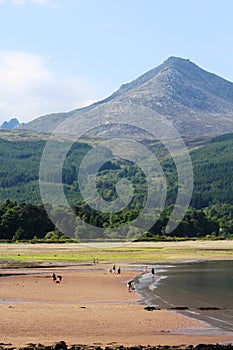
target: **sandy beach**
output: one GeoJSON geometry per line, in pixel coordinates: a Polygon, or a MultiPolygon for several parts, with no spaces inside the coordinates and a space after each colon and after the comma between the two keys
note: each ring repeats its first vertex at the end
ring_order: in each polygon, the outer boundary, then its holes
{"type": "Polygon", "coordinates": [[[68,344],[80,344],[108,346],[123,345],[127,346],[138,345],[172,345],[208,343],[233,343],[232,337],[225,335],[214,335],[211,328],[203,322],[182,316],[172,310],[164,310],[146,311],[140,301],[139,296],[134,292],[128,292],[126,282],[142,271],[130,270],[126,264],[121,264],[121,276],[109,272],[110,265],[104,264],[93,265],[76,266],[36,269],[29,269],[21,268],[1,271],[5,274],[13,274],[0,277],[0,322],[1,326],[0,339],[1,343],[17,346],[23,346],[29,343],[48,345],[63,339],[68,344]],[[51,279],[52,271],[63,276],[61,283],[56,283],[51,279]]]}

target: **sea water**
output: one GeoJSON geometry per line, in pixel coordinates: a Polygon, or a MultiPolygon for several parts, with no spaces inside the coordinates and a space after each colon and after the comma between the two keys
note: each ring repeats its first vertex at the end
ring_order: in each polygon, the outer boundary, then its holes
{"type": "Polygon", "coordinates": [[[186,308],[185,314],[194,317],[201,319],[216,327],[228,332],[233,332],[233,260],[226,260],[222,261],[201,261],[195,262],[185,261],[179,263],[163,264],[155,264],[148,267],[148,273],[144,273],[139,276],[136,288],[141,297],[142,302],[147,305],[154,306],[163,309],[177,309],[186,308]],[[150,270],[153,266],[155,270],[155,274],[153,277],[150,270]]]}

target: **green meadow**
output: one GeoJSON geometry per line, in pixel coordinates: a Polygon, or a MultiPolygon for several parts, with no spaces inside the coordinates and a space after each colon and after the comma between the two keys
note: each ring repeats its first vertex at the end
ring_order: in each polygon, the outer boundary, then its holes
{"type": "Polygon", "coordinates": [[[112,243],[98,244],[88,245],[75,243],[55,244],[30,244],[26,243],[4,244],[0,244],[0,257],[2,264],[6,261],[14,261],[19,263],[34,262],[73,262],[76,264],[92,264],[94,258],[98,258],[100,263],[111,263],[115,262],[124,263],[144,263],[163,262],[183,260],[233,259],[233,241],[186,241],[182,242],[153,242],[141,243],[143,242],[125,244],[119,243],[119,245],[112,243]]]}

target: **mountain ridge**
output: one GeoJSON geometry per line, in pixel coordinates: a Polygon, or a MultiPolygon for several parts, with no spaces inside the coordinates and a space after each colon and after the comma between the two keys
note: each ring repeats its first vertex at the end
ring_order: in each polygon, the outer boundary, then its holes
{"type": "Polygon", "coordinates": [[[0,126],[0,129],[10,130],[14,129],[14,128],[19,126],[20,124],[19,120],[16,118],[12,118],[8,121],[4,121],[0,126]]]}
{"type": "MultiPolygon", "coordinates": [[[[119,89],[106,98],[87,107],[76,109],[67,113],[57,113],[39,117],[23,126],[24,128],[42,132],[52,132],[60,123],[68,118],[77,116],[77,123],[85,123],[85,118],[92,118],[95,114],[95,122],[101,125],[106,123],[114,108],[130,113],[129,108],[130,104],[136,106],[140,106],[151,109],[154,114],[155,123],[160,122],[162,118],[165,118],[174,124],[175,127],[182,136],[217,135],[233,131],[233,83],[212,73],[205,71],[194,63],[187,59],[171,56],[158,66],[150,70],[139,77],[128,83],[121,85],[119,89]]],[[[130,118],[127,122],[133,122],[130,118]]],[[[149,124],[147,128],[151,128],[149,124]]]]}

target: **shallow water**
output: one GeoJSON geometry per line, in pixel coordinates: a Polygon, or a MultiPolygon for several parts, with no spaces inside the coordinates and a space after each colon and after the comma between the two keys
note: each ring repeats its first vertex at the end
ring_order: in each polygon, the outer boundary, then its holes
{"type": "Polygon", "coordinates": [[[137,291],[141,296],[143,303],[152,306],[168,309],[180,307],[187,307],[188,309],[184,314],[201,319],[216,327],[228,332],[233,332],[233,260],[225,261],[212,261],[190,262],[184,262],[173,264],[156,264],[152,266],[155,268],[155,275],[153,278],[151,273],[143,274],[138,278],[137,291]],[[200,310],[200,308],[205,308],[205,310],[200,310]]]}

